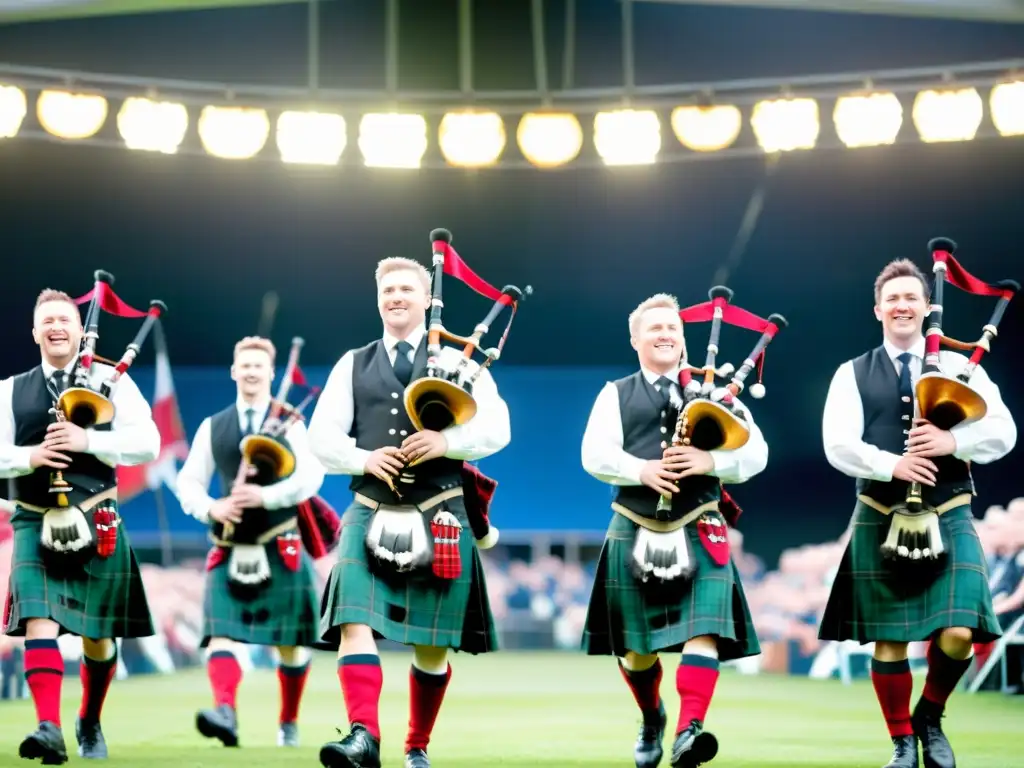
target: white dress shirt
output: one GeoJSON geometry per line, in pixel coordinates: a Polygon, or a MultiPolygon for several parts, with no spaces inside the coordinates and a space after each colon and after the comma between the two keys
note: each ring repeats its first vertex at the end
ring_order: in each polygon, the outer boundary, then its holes
{"type": "MultiPolygon", "coordinates": [[[[615,383],[609,381],[602,389],[593,406],[582,441],[581,457],[584,469],[600,481],[614,485],[642,485],[640,474],[647,460],[629,454],[623,448],[623,432],[618,393],[615,383]]],[[[764,470],[768,459],[768,447],[760,430],[746,406],[736,399],[739,409],[746,415],[750,429],[749,441],[739,449],[709,451],[715,466],[708,474],[720,478],[724,483],[735,484],[745,482],[764,470]]],[[[641,367],[642,375],[654,386],[661,375],[641,367]]]]}
{"type": "MultiPolygon", "coordinates": [[[[863,441],[864,419],[863,408],[852,361],[844,362],[835,372],[829,388],[823,413],[822,432],[825,455],[831,465],[848,476],[884,482],[892,481],[894,470],[902,455],[882,450],[863,441]]],[[[999,389],[982,367],[977,366],[968,385],[986,401],[987,415],[974,423],[955,426],[950,431],[956,443],[954,456],[960,460],[986,464],[1003,457],[1015,446],[1016,428],[1013,418],[1002,400],[999,389]]],[[[955,376],[963,370],[969,358],[955,351],[941,350],[938,364],[945,375],[955,376]]],[[[911,381],[914,386],[922,373],[925,344],[923,336],[908,351],[912,356],[910,361],[911,381]]],[[[885,340],[883,345],[899,376],[902,364],[897,358],[903,351],[885,340]]]]}
{"type": "MultiPolygon", "coordinates": [[[[276,483],[261,487],[262,505],[265,509],[277,509],[294,506],[316,495],[322,484],[325,474],[323,468],[310,450],[306,428],[300,420],[290,426],[285,434],[296,459],[295,471],[288,477],[276,483]]],[[[183,510],[203,524],[210,523],[209,510],[215,500],[208,492],[216,470],[211,439],[211,418],[207,417],[201,424],[194,437],[188,457],[178,475],[175,491],[183,510]]],[[[248,420],[247,409],[254,409],[252,420],[254,432],[258,432],[269,407],[269,401],[249,404],[240,398],[236,402],[240,430],[245,436],[248,420]]]]}
{"type": "MultiPolygon", "coordinates": [[[[333,367],[309,423],[309,439],[312,450],[329,474],[362,475],[368,458],[372,451],[357,447],[355,438],[350,435],[354,416],[354,404],[352,383],[354,352],[348,350],[333,367]]],[[[449,427],[441,431],[447,441],[446,458],[475,461],[496,453],[509,444],[511,438],[510,417],[507,405],[501,397],[490,371],[485,369],[475,381],[472,394],[477,404],[477,411],[474,417],[464,424],[449,427]]],[[[462,350],[443,345],[439,360],[446,369],[454,366],[462,355],[462,350]]],[[[421,325],[406,338],[413,349],[408,353],[411,362],[426,330],[421,325]]],[[[392,364],[395,360],[397,339],[385,332],[382,338],[392,364]]]]}
{"type": "MultiPolygon", "coordinates": [[[[126,372],[121,377],[110,398],[116,410],[109,431],[86,429],[88,443],[84,453],[92,454],[113,468],[119,465],[130,466],[148,463],[157,459],[160,449],[160,434],[153,420],[150,405],[126,372]]],[[[29,474],[34,471],[30,465],[30,456],[35,446],[15,446],[15,421],[12,404],[14,376],[0,381],[0,478],[13,478],[29,474]]],[[[96,389],[113,374],[114,368],[103,363],[93,362],[89,386],[96,389]]],[[[44,360],[42,364],[43,374],[48,380],[57,369],[44,360]]],[[[74,365],[73,360],[63,370],[69,375],[74,365]]],[[[73,382],[68,375],[67,387],[73,386],[73,382]]]]}

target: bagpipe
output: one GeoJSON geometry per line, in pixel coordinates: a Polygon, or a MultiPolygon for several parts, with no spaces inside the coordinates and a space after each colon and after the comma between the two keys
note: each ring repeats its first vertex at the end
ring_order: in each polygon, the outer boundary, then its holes
{"type": "MultiPolygon", "coordinates": [[[[297,463],[295,454],[287,439],[287,434],[293,425],[304,420],[303,412],[321,391],[320,387],[310,386],[299,364],[300,352],[305,343],[302,337],[293,337],[286,366],[276,395],[271,401],[267,416],[257,432],[243,437],[240,443],[241,459],[234,484],[250,483],[265,486],[280,482],[294,473],[297,463]],[[289,404],[288,399],[293,386],[305,389],[307,393],[297,405],[289,404]]],[[[303,546],[315,560],[325,556],[338,544],[341,528],[340,517],[331,505],[318,494],[298,504],[298,527],[303,546]]],[[[258,515],[250,515],[255,510],[247,510],[240,525],[225,524],[221,530],[213,533],[223,540],[251,545],[250,534],[259,535],[267,527],[258,515]]],[[[215,529],[221,525],[214,523],[215,529]]]]}
{"type": "MultiPolygon", "coordinates": [[[[520,302],[532,293],[532,286],[523,290],[508,284],[500,291],[479,277],[452,247],[452,233],[445,229],[435,229],[429,234],[432,249],[431,304],[427,330],[427,361],[424,375],[408,383],[403,399],[406,414],[416,429],[438,431],[468,422],[478,411],[472,389],[484,370],[500,358],[520,302]],[[446,273],[494,303],[469,336],[460,336],[449,331],[443,324],[443,278],[446,273]],[[483,348],[481,341],[505,307],[511,309],[508,321],[496,347],[483,348]],[[461,355],[443,356],[442,341],[463,346],[461,355]],[[474,351],[484,356],[481,364],[473,360],[474,351]]],[[[443,579],[457,578],[462,571],[458,545],[463,525],[443,506],[431,517],[429,533],[420,529],[419,512],[415,515],[378,509],[367,532],[366,547],[377,559],[398,566],[400,571],[413,570],[429,560],[434,574],[443,579]],[[432,549],[424,544],[429,537],[434,541],[432,549]]],[[[497,544],[499,531],[490,521],[489,508],[498,483],[468,462],[463,462],[461,470],[462,495],[469,524],[477,546],[485,550],[497,544]]],[[[399,482],[415,482],[410,465],[399,475],[399,482]]],[[[392,483],[391,490],[401,499],[401,494],[392,483]]]]}
{"type": "MultiPolygon", "coordinates": [[[[756,367],[759,380],[750,386],[750,395],[756,399],[764,398],[763,369],[765,349],[780,330],[787,327],[788,321],[780,314],[771,314],[766,320],[731,303],[733,291],[725,286],[715,286],[709,290],[709,301],[682,309],[679,315],[684,324],[706,322],[711,323],[704,367],[698,368],[683,364],[678,379],[682,394],[681,400],[673,403],[679,410],[671,441],[672,446],[690,445],[702,450],[735,450],[746,444],[751,434],[746,413],[738,405],[736,399],[746,386],[746,380],[756,367]],[[758,340],[738,369],[731,363],[717,365],[722,322],[760,333],[758,340]],[[716,378],[730,378],[727,384],[716,384],[716,378]]],[[[722,509],[728,523],[733,526],[742,512],[723,487],[722,492],[722,509]]],[[[659,502],[658,510],[671,508],[672,499],[663,495],[659,502]]]]}
{"type": "MultiPolygon", "coordinates": [[[[933,260],[933,284],[921,377],[915,385],[916,414],[942,431],[977,421],[985,416],[987,408],[984,398],[968,385],[985,352],[991,351],[991,342],[998,334],[998,328],[1009,302],[1021,286],[1014,280],[1002,280],[990,285],[970,274],[953,256],[958,246],[949,238],[934,238],[927,244],[933,260]],[[943,334],[944,286],[947,282],[969,294],[999,297],[988,323],[983,326],[981,337],[975,342],[963,342],[943,334]],[[961,372],[954,377],[944,373],[940,366],[940,351],[943,344],[951,349],[971,352],[971,356],[961,372]]],[[[908,486],[904,503],[893,508],[889,532],[881,547],[882,554],[888,559],[902,558],[912,561],[936,561],[945,554],[937,511],[923,500],[921,484],[915,481],[908,486]]]]}
{"type": "MultiPolygon", "coordinates": [[[[94,274],[94,287],[90,292],[74,300],[77,305],[88,304],[78,355],[68,380],[68,387],[59,393],[48,384],[53,404],[50,412],[57,422],[70,422],[84,429],[111,424],[116,414],[113,395],[121,378],[134,362],[154,324],[168,308],[161,300],[151,300],[149,310],[144,312],[127,304],[113,290],[114,277],[106,271],[96,270],[94,274]],[[130,318],[144,318],[143,323],[117,363],[99,357],[96,351],[99,338],[99,317],[103,311],[115,316],[130,318]],[[98,361],[114,367],[108,377],[96,383],[94,379],[94,363],[98,361]]],[[[45,550],[63,554],[74,554],[85,561],[95,555],[108,558],[114,552],[119,522],[115,504],[103,499],[93,506],[93,524],[88,523],[82,506],[70,503],[69,496],[77,488],[66,479],[62,470],[55,470],[51,475],[49,492],[56,496],[56,505],[44,514],[40,540],[45,550]]]]}

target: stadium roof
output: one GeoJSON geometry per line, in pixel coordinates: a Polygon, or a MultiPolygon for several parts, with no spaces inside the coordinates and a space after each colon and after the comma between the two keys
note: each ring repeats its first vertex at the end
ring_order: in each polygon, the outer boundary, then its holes
{"type": "MultiPolygon", "coordinates": [[[[1024,0],[634,0],[638,2],[743,6],[769,8],[853,12],[997,22],[1024,22],[1024,0]]],[[[0,23],[48,20],[88,16],[120,15],[167,11],[181,11],[308,2],[308,0],[0,0],[0,23]]],[[[615,3],[621,0],[604,0],[615,3]]]]}

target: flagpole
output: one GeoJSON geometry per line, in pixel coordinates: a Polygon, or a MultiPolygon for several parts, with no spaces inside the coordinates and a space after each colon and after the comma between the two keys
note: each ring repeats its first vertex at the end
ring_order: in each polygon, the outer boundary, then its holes
{"type": "Polygon", "coordinates": [[[163,567],[168,568],[173,565],[173,542],[168,519],[166,505],[163,494],[163,481],[154,489],[160,535],[161,557],[163,567]]]}

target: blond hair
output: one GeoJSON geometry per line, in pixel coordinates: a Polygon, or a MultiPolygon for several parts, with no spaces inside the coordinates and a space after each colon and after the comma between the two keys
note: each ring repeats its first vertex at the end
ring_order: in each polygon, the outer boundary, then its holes
{"type": "Polygon", "coordinates": [[[640,322],[643,314],[650,309],[661,308],[666,308],[671,309],[678,313],[680,309],[677,299],[672,295],[665,293],[658,293],[642,301],[629,315],[628,322],[631,337],[636,336],[639,330],[640,322]]]}
{"type": "Polygon", "coordinates": [[[431,282],[429,273],[423,265],[415,260],[404,257],[387,257],[378,262],[375,273],[375,279],[378,289],[384,276],[394,272],[406,270],[415,272],[419,278],[426,293],[431,293],[431,282]]]}
{"type": "Polygon", "coordinates": [[[269,357],[272,365],[274,364],[276,356],[276,349],[273,343],[267,338],[256,336],[250,336],[242,339],[237,342],[234,348],[234,358],[235,360],[242,351],[253,349],[265,352],[269,357]]]}
{"type": "Polygon", "coordinates": [[[74,306],[77,306],[71,296],[65,292],[56,289],[46,288],[39,293],[36,300],[34,309],[36,309],[44,303],[55,301],[59,301],[68,303],[74,306]]]}

